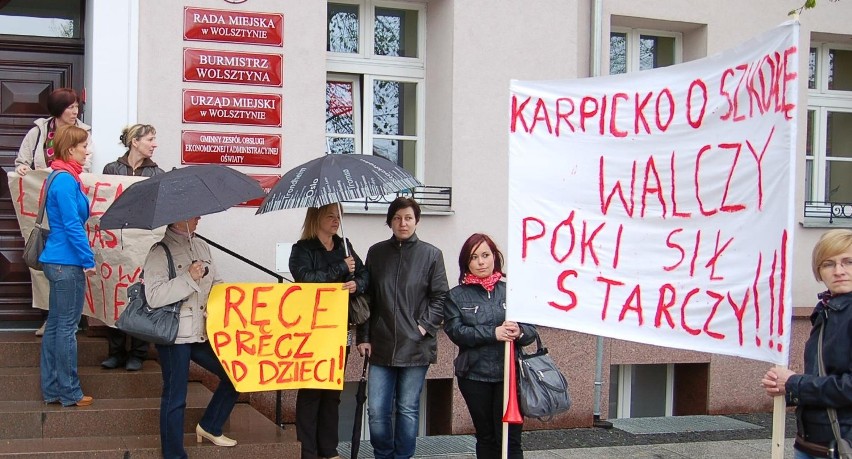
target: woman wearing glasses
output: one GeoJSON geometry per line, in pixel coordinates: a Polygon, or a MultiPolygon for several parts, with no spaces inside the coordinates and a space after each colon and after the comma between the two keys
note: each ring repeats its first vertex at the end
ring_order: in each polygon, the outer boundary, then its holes
{"type": "Polygon", "coordinates": [[[826,286],[827,290],[818,295],[819,301],[810,317],[813,327],[805,345],[804,358],[804,372],[797,373],[785,368],[773,368],[767,371],[761,382],[768,396],[784,396],[788,405],[795,405],[798,429],[794,446],[796,459],[834,457],[837,442],[830,418],[836,415],[840,437],[852,441],[852,361],[849,356],[852,349],[852,230],[837,229],[826,232],[814,247],[812,257],[812,267],[815,278],[826,286]],[[820,372],[820,343],[824,372],[820,372]]]}

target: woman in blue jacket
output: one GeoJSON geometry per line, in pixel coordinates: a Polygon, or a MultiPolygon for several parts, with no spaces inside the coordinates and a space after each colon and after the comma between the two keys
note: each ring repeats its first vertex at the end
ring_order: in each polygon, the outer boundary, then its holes
{"type": "Polygon", "coordinates": [[[812,255],[812,270],[815,278],[826,286],[828,290],[818,295],[819,300],[810,317],[813,327],[804,349],[804,372],[796,373],[784,367],[775,367],[767,371],[762,380],[763,387],[769,396],[785,396],[786,405],[796,406],[797,433],[794,445],[795,459],[835,457],[837,439],[834,434],[827,409],[835,409],[840,437],[852,441],[852,360],[849,355],[852,348],[852,229],[836,229],[825,232],[814,248],[812,255]],[[823,342],[822,358],[826,374],[820,376],[818,349],[820,337],[823,342]]]}
{"type": "Polygon", "coordinates": [[[55,177],[46,194],[46,210],[50,231],[44,250],[39,259],[42,263],[44,273],[49,282],[49,311],[42,343],[40,367],[43,398],[46,403],[60,403],[64,406],[87,406],[93,402],[93,397],[83,395],[77,371],[77,347],[76,332],[82,311],[86,286],[86,277],[95,274],[95,262],[86,231],[85,224],[89,216],[89,202],[83,190],[79,175],[89,155],[90,137],[86,130],[73,126],[62,126],[57,130],[54,140],[55,158],[51,165],[55,177]]]}
{"type": "MultiPolygon", "coordinates": [[[[485,234],[475,233],[465,241],[459,255],[460,284],[450,290],[445,303],[444,328],[448,336],[460,349],[455,360],[455,373],[460,391],[466,403],[475,429],[476,445],[476,455],[478,459],[497,459],[501,457],[505,342],[515,341],[522,346],[530,344],[535,341],[538,332],[534,326],[505,320],[506,306],[506,288],[502,270],[503,256],[493,240],[485,234]]],[[[510,424],[508,432],[508,457],[515,459],[523,458],[521,439],[522,424],[510,424]]]]}

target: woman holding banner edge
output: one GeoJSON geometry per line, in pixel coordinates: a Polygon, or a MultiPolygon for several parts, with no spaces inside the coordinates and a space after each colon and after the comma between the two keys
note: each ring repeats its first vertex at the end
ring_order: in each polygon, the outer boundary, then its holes
{"type": "MultiPolygon", "coordinates": [[[[340,208],[337,202],[317,208],[307,208],[300,240],[293,246],[289,261],[289,268],[295,282],[342,283],[342,288],[347,289],[351,295],[363,294],[368,286],[369,276],[361,260],[354,251],[348,238],[345,242],[337,233],[340,227],[340,208]]],[[[333,458],[339,457],[337,452],[340,391],[320,389],[299,389],[297,393],[296,408],[296,424],[297,438],[301,443],[301,455],[302,459],[333,458]]],[[[347,357],[351,336],[351,332],[347,339],[347,357]]]]}
{"type": "MultiPolygon", "coordinates": [[[[506,306],[506,285],[503,272],[503,255],[492,239],[485,234],[475,233],[464,242],[459,257],[459,285],[450,290],[444,308],[445,331],[450,339],[460,348],[454,364],[459,389],[467,405],[475,430],[477,459],[496,459],[502,457],[502,422],[504,406],[504,358],[506,342],[515,341],[522,346],[534,343],[538,331],[534,326],[505,320],[506,306]]],[[[523,459],[521,439],[522,424],[508,424],[508,458],[523,459]]]]}
{"type": "Polygon", "coordinates": [[[188,457],[183,445],[185,412],[190,362],[193,361],[219,378],[220,382],[196,428],[196,438],[199,443],[205,438],[217,446],[232,447],[238,442],[224,435],[222,429],[233,409],[239,395],[210,345],[206,332],[206,303],[213,285],[222,282],[212,261],[209,245],[194,236],[200,217],[194,217],[187,220],[169,224],[161,242],[167,246],[173,261],[176,277],[170,278],[166,251],[158,245],[153,246],[144,263],[144,274],[146,294],[149,305],[154,308],[161,307],[182,301],[177,338],[174,345],[156,345],[162,370],[163,386],[160,409],[160,436],[163,458],[168,459],[184,459],[188,457]]]}
{"type": "Polygon", "coordinates": [[[819,300],[810,317],[813,327],[804,349],[804,372],[798,374],[784,367],[775,367],[768,370],[760,382],[769,396],[784,396],[787,405],[796,406],[797,432],[794,448],[796,459],[834,457],[836,441],[828,410],[835,410],[841,437],[852,441],[852,362],[849,357],[852,346],[852,229],[837,229],[824,233],[812,251],[812,270],[815,278],[827,287],[827,291],[818,295],[819,300]],[[819,338],[822,338],[822,361],[826,373],[820,377],[819,338]]]}

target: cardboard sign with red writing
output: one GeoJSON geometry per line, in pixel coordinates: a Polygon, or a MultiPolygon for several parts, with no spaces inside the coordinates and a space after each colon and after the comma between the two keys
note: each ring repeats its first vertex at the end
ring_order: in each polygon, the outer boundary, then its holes
{"type": "Polygon", "coordinates": [[[254,53],[184,48],[184,74],[183,81],[188,82],[199,82],[267,86],[282,87],[282,64],[283,58],[282,54],[254,53]]]}
{"type": "Polygon", "coordinates": [[[240,284],[215,284],[208,299],[207,331],[210,343],[237,390],[243,392],[306,388],[342,390],[346,357],[348,290],[342,289],[342,284],[304,283],[280,284],[240,284]]]}
{"type": "Polygon", "coordinates": [[[619,75],[561,81],[512,81],[509,101],[509,191],[508,262],[512,273],[507,295],[507,319],[663,346],[732,355],[786,365],[790,343],[792,256],[795,208],[796,120],[801,56],[807,57],[807,48],[799,50],[798,23],[786,23],[737,47],[714,56],[664,68],[619,75]]]}
{"type": "Polygon", "coordinates": [[[264,126],[280,127],[282,115],[282,98],[281,94],[245,93],[214,91],[205,91],[184,89],[183,94],[183,122],[264,126]]]}
{"type": "MultiPolygon", "coordinates": [[[[117,197],[131,184],[144,179],[143,177],[133,177],[84,173],[80,175],[85,191],[90,202],[90,217],[84,226],[96,261],[96,275],[86,278],[87,285],[83,314],[100,320],[112,326],[126,305],[126,288],[138,280],[142,266],[151,246],[163,237],[164,227],[153,231],[136,229],[114,230],[99,230],[100,217],[117,197]]],[[[44,195],[44,184],[49,172],[37,169],[22,177],[10,171],[8,181],[20,228],[25,238],[29,236],[44,195]]],[[[33,293],[33,306],[48,310],[49,284],[42,271],[30,270],[33,293]]]]}
{"type": "Polygon", "coordinates": [[[192,7],[185,7],[184,20],[184,40],[279,46],[283,46],[283,15],[279,13],[267,13],[223,10],[192,7]]]}
{"type": "Polygon", "coordinates": [[[209,164],[280,167],[281,163],[281,134],[275,134],[190,131],[184,130],[181,134],[182,155],[181,160],[182,164],[209,164]]]}

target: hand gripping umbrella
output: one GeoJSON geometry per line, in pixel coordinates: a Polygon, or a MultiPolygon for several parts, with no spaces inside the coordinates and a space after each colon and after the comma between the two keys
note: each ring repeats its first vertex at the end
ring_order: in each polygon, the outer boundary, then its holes
{"type": "Polygon", "coordinates": [[[100,219],[100,229],[122,229],[129,228],[152,229],[190,218],[223,211],[237,204],[263,196],[264,192],[257,181],[229,167],[217,165],[197,165],[172,170],[132,184],[113,202],[100,219]]]}
{"type": "Polygon", "coordinates": [[[362,429],[363,410],[365,402],[367,398],[366,392],[367,378],[369,363],[369,354],[365,355],[362,373],[355,396],[356,404],[354,418],[353,432],[352,434],[350,459],[357,459],[360,448],[362,429]]]}
{"type": "Polygon", "coordinates": [[[372,196],[379,196],[422,185],[418,180],[407,171],[387,159],[373,155],[349,154],[328,154],[293,168],[287,172],[269,192],[257,210],[257,215],[276,210],[309,207],[321,207],[328,204],[372,196]]]}

